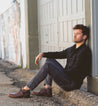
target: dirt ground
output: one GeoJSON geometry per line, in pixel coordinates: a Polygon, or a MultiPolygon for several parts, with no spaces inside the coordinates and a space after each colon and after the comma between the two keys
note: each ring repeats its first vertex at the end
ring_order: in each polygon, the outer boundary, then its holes
{"type": "MultiPolygon", "coordinates": [[[[44,97],[32,95],[31,96],[30,98],[20,98],[22,99],[18,98],[18,99],[9,98],[7,95],[10,93],[18,91],[21,87],[25,86],[27,83],[28,82],[30,81],[33,76],[34,78],[34,76],[38,70],[21,69],[16,65],[8,62],[9,61],[0,60],[0,86],[1,84],[0,89],[0,106],[28,106],[26,105],[31,106],[76,106],[76,105],[69,103],[69,101],[64,98],[63,99],[63,95],[62,93],[60,94],[57,92],[53,92],[53,97],[44,97]]],[[[43,87],[43,83],[42,83],[34,90],[38,91],[38,90],[43,87]]]]}

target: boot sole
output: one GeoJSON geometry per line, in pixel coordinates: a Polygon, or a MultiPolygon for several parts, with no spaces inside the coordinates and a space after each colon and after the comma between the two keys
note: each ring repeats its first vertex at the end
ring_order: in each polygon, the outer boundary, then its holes
{"type": "Polygon", "coordinates": [[[30,98],[30,96],[25,96],[19,97],[15,97],[11,95],[8,95],[8,97],[13,98],[30,98]]]}

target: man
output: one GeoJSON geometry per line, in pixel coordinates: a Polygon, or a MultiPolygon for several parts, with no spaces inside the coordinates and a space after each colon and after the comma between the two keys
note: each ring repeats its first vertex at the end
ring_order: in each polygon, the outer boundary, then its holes
{"type": "Polygon", "coordinates": [[[88,27],[85,26],[81,24],[77,24],[73,29],[74,29],[74,40],[73,40],[76,44],[69,48],[59,52],[47,52],[41,53],[37,56],[35,60],[35,64],[38,65],[38,61],[41,60],[42,57],[47,57],[47,59],[45,63],[41,68],[39,71],[31,81],[23,88],[18,91],[19,92],[9,94],[8,96],[14,98],[26,97],[30,97],[30,90],[32,90],[37,87],[39,83],[45,79],[44,86],[44,88],[38,92],[32,92],[32,94],[39,96],[46,96],[51,97],[52,95],[52,80],[54,80],[60,87],[66,91],[70,91],[72,90],[79,89],[81,86],[83,82],[83,79],[90,74],[91,64],[91,52],[89,48],[87,47],[85,43],[89,36],[89,31],[88,27]],[[67,59],[67,63],[65,68],[64,68],[54,59],[63,59],[65,58],[67,59]]]}

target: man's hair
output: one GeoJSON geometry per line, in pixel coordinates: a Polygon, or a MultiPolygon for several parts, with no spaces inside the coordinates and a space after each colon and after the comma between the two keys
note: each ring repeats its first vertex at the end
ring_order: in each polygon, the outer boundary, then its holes
{"type": "Polygon", "coordinates": [[[86,41],[89,37],[89,28],[88,27],[83,25],[84,24],[78,24],[73,27],[74,31],[76,29],[81,29],[83,34],[83,35],[87,35],[87,37],[86,41]]]}

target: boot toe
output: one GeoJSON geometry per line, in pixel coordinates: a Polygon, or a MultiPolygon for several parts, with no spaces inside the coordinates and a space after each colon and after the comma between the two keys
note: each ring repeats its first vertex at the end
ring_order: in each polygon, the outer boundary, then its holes
{"type": "Polygon", "coordinates": [[[22,97],[26,98],[30,97],[30,91],[28,90],[29,91],[23,90],[18,91],[20,92],[12,93],[8,94],[9,97],[14,98],[22,98],[22,97]]]}

